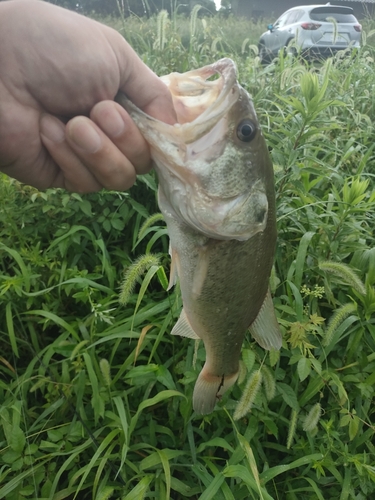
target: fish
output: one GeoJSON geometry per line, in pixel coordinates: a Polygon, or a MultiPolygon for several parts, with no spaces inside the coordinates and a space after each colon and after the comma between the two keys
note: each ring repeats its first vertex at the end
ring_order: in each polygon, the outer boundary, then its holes
{"type": "Polygon", "coordinates": [[[206,354],[205,363],[197,379],[193,393],[193,408],[197,415],[210,414],[223,395],[237,380],[242,345],[247,330],[263,349],[281,349],[282,339],[269,288],[269,280],[273,264],[277,233],[273,168],[266,143],[250,95],[238,84],[236,65],[231,59],[225,58],[204,67],[184,73],[174,73],[161,77],[171,92],[178,122],[172,126],[149,116],[139,109],[123,95],[117,96],[117,100],[129,113],[150,146],[152,160],[159,179],[158,204],[166,222],[170,241],[171,266],[169,288],[179,279],[183,306],[180,316],[170,334],[203,341],[206,354]]]}

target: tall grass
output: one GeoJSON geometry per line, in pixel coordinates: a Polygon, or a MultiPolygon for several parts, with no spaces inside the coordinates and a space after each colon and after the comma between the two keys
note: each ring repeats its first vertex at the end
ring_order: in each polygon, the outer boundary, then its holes
{"type": "Polygon", "coordinates": [[[284,339],[282,351],[266,353],[247,336],[243,345],[240,382],[224,397],[212,414],[202,418],[193,414],[191,400],[194,383],[205,359],[202,345],[168,335],[181,310],[180,290],[166,291],[169,263],[167,233],[155,202],[156,182],[153,173],[141,177],[128,193],[106,192],[82,197],[55,189],[42,193],[2,177],[0,185],[0,500],[38,499],[214,499],[371,499],[375,494],[374,442],[375,326],[374,145],[375,127],[373,48],[366,43],[357,55],[343,54],[317,65],[281,56],[264,68],[257,57],[255,32],[260,28],[242,20],[159,18],[144,21],[131,19],[119,26],[146,62],[161,74],[172,70],[183,71],[228,55],[237,61],[240,81],[252,94],[274,163],[279,237],[271,286],[284,339]],[[237,409],[244,390],[246,401],[237,409]],[[125,305],[118,305],[122,289],[125,305]]]}

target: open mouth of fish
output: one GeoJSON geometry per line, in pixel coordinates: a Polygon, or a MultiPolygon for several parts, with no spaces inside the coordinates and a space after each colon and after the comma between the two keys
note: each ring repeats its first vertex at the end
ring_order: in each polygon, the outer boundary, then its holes
{"type": "MultiPolygon", "coordinates": [[[[182,74],[175,72],[160,78],[167,85],[171,93],[175,110],[177,115],[177,123],[173,125],[166,124],[144,113],[121,93],[116,96],[116,100],[128,111],[137,125],[144,134],[152,149],[160,151],[166,156],[174,160],[174,149],[179,149],[184,146],[195,142],[195,151],[201,151],[208,148],[215,141],[215,137],[219,137],[221,129],[219,122],[237,100],[239,94],[239,90],[236,84],[236,69],[234,63],[229,59],[223,59],[208,66],[182,74]],[[221,75],[216,80],[209,80],[213,75],[221,75]],[[175,146],[169,148],[167,143],[175,146]],[[160,141],[161,134],[165,138],[160,141]],[[204,141],[198,141],[204,137],[204,141]]],[[[180,157],[177,162],[181,163],[180,157]]]]}
{"type": "Polygon", "coordinates": [[[207,134],[214,135],[218,133],[216,125],[238,99],[238,88],[236,84],[236,69],[232,60],[223,59],[205,67],[182,74],[174,73],[161,78],[168,87],[172,95],[173,101],[177,116],[178,124],[183,125],[184,139],[185,143],[197,142],[204,135],[208,139],[207,134]],[[220,76],[214,80],[208,79],[216,74],[220,76]],[[192,126],[186,125],[195,122],[192,126]]]}

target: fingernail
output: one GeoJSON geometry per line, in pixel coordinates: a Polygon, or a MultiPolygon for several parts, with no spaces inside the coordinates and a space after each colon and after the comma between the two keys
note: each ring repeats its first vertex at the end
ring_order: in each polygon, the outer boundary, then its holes
{"type": "Polygon", "coordinates": [[[68,136],[71,141],[82,150],[86,153],[90,153],[91,154],[97,152],[100,148],[102,144],[101,138],[97,131],[87,118],[81,117],[75,117],[69,124],[67,131],[68,136]]]}
{"type": "Polygon", "coordinates": [[[51,115],[46,114],[41,117],[40,124],[40,131],[42,135],[51,141],[55,143],[62,143],[65,139],[65,127],[63,123],[59,120],[51,115]]]}
{"type": "Polygon", "coordinates": [[[108,107],[100,113],[100,119],[99,123],[100,127],[105,133],[108,137],[113,138],[120,136],[124,132],[125,128],[125,123],[123,118],[115,107],[108,109],[108,107]]]}

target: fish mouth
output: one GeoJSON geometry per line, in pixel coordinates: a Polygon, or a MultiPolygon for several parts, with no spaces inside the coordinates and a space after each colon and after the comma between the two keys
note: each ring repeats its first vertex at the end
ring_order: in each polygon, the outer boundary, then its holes
{"type": "MultiPolygon", "coordinates": [[[[204,123],[207,131],[211,129],[211,123],[216,123],[226,113],[231,106],[237,100],[238,94],[235,90],[236,78],[236,67],[234,62],[230,58],[225,58],[199,69],[187,72],[182,75],[178,73],[173,73],[161,78],[163,82],[167,85],[171,93],[177,116],[178,124],[185,125],[194,122],[194,128],[204,123]],[[219,74],[219,78],[215,80],[208,79],[215,74],[219,74]]],[[[200,134],[197,134],[194,140],[199,139],[200,134]]],[[[191,128],[186,125],[185,130],[191,128]]],[[[191,142],[185,138],[185,142],[191,142]]]]}
{"type": "Polygon", "coordinates": [[[212,128],[226,115],[238,99],[240,91],[237,82],[236,65],[231,59],[225,58],[199,69],[190,71],[182,74],[176,72],[160,78],[167,85],[172,97],[177,116],[177,123],[173,125],[166,124],[146,114],[138,108],[122,93],[118,93],[115,99],[126,109],[156,154],[165,159],[164,166],[173,170],[174,174],[179,177],[178,167],[183,163],[182,158],[186,156],[186,152],[188,145],[197,141],[209,133],[212,128]],[[208,79],[215,74],[220,76],[215,80],[208,79]],[[173,164],[173,168],[168,166],[173,164]]]}

